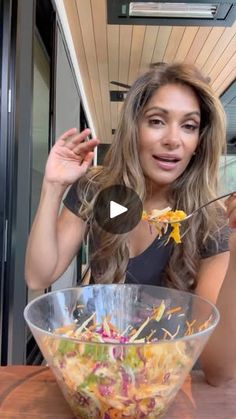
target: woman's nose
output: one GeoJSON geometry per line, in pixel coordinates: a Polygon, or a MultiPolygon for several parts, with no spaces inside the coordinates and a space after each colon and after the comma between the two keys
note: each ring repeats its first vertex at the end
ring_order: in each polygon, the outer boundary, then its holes
{"type": "Polygon", "coordinates": [[[179,126],[178,126],[174,124],[170,124],[172,125],[167,126],[162,140],[164,144],[172,148],[176,148],[180,145],[181,139],[181,134],[179,126]]]}

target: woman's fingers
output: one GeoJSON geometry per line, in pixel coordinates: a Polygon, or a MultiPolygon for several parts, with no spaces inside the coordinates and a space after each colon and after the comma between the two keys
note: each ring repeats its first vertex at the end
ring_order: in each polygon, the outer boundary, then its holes
{"type": "Polygon", "coordinates": [[[93,152],[95,147],[99,144],[99,140],[95,138],[86,141],[86,139],[90,133],[90,129],[85,129],[84,131],[78,134],[73,134],[73,130],[68,132],[71,135],[64,136],[64,140],[62,141],[66,141],[65,146],[68,149],[76,155],[76,159],[78,160],[80,164],[85,158],[88,153],[93,152]]]}
{"type": "Polygon", "coordinates": [[[85,159],[85,163],[87,154],[93,152],[95,147],[99,144],[99,140],[95,138],[85,141],[90,133],[90,129],[86,129],[80,133],[78,133],[76,128],[72,128],[64,133],[62,136],[61,135],[55,144],[61,146],[66,149],[71,152],[69,153],[74,153],[74,156],[80,165],[85,159]]]}
{"type": "Polygon", "coordinates": [[[87,138],[90,133],[90,131],[89,129],[85,129],[85,130],[79,133],[77,131],[66,136],[63,135],[64,145],[68,148],[72,150],[80,144],[87,138]]]}
{"type": "Polygon", "coordinates": [[[77,132],[77,128],[72,128],[70,129],[64,133],[58,138],[57,142],[63,142],[68,141],[68,139],[72,138],[77,132]]]}
{"type": "Polygon", "coordinates": [[[86,171],[88,167],[89,167],[92,162],[94,156],[94,152],[89,152],[89,154],[88,152],[84,158],[83,163],[82,161],[81,167],[84,168],[85,172],[86,171]]]}
{"type": "MultiPolygon", "coordinates": [[[[89,148],[87,144],[81,144],[80,148],[78,148],[78,152],[76,154],[77,161],[78,161],[81,167],[85,167],[87,169],[88,167],[91,163],[94,156],[94,148],[97,144],[97,142],[94,142],[94,146],[92,143],[89,148]]],[[[90,141],[92,142],[94,140],[90,140],[89,143],[90,141]]],[[[75,152],[74,149],[73,151],[75,152]]]]}
{"type": "Polygon", "coordinates": [[[86,142],[81,143],[72,149],[73,152],[78,155],[84,155],[91,151],[93,151],[95,147],[99,144],[99,140],[95,139],[92,139],[86,142]]]}
{"type": "Polygon", "coordinates": [[[92,162],[94,155],[94,151],[95,147],[99,144],[99,140],[95,138],[90,139],[86,140],[90,133],[90,129],[86,129],[80,133],[78,133],[76,128],[72,128],[64,133],[62,136],[60,136],[55,145],[55,150],[60,159],[64,160],[68,163],[74,164],[76,161],[82,171],[86,172],[89,166],[92,162]]]}

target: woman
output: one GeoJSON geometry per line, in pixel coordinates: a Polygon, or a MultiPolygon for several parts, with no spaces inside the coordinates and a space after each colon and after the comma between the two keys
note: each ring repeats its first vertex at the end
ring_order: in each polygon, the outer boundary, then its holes
{"type": "Polygon", "coordinates": [[[236,262],[236,232],[231,232],[226,225],[235,226],[236,218],[236,197],[232,196],[225,202],[226,212],[219,201],[207,207],[188,222],[182,224],[182,243],[177,245],[170,241],[166,247],[157,237],[146,221],[141,221],[129,234],[113,235],[102,230],[95,221],[93,210],[99,191],[115,184],[125,185],[135,190],[141,199],[145,210],[162,209],[168,206],[188,213],[216,196],[219,159],[225,144],[225,120],[221,104],[204,78],[194,67],[182,64],[168,65],[164,64],[140,77],[131,88],[125,101],[116,135],[102,167],[88,169],[93,157],[93,150],[100,142],[96,139],[84,141],[90,130],[79,133],[73,128],[61,136],[51,151],[46,167],[40,203],[29,238],[26,259],[26,277],[29,287],[36,289],[47,287],[63,273],[80,248],[83,239],[89,228],[92,245],[91,269],[93,282],[143,282],[168,286],[192,291],[216,304],[221,314],[221,320],[203,353],[200,360],[208,382],[217,385],[236,376],[236,335],[235,331],[236,309],[234,301],[236,262]],[[58,217],[61,200],[68,186],[73,184],[65,200],[65,206],[58,217]]]}

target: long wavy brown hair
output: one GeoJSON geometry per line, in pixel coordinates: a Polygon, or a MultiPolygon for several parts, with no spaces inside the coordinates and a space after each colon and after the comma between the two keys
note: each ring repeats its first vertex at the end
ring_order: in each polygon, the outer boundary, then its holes
{"type": "MultiPolygon", "coordinates": [[[[196,67],[182,63],[162,64],[140,76],[131,87],[122,108],[119,124],[113,140],[104,160],[103,166],[91,168],[78,182],[78,195],[82,203],[79,214],[90,224],[90,234],[93,244],[91,259],[93,268],[92,273],[95,282],[107,283],[114,282],[124,282],[129,256],[127,244],[127,234],[116,235],[108,233],[99,227],[94,218],[93,211],[97,196],[100,190],[115,184],[124,185],[135,190],[144,203],[146,195],[146,183],[140,163],[138,141],[138,122],[148,101],[160,86],[176,83],[188,86],[194,91],[199,102],[201,114],[199,141],[196,152],[185,171],[172,185],[169,198],[172,207],[180,209],[188,213],[215,197],[218,192],[218,182],[219,160],[226,143],[225,136],[225,115],[220,101],[214,93],[207,80],[196,67]]],[[[166,282],[168,286],[186,290],[194,290],[197,283],[197,277],[201,255],[199,250],[210,236],[217,244],[217,235],[222,223],[222,213],[219,209],[219,203],[207,207],[196,216],[193,221],[182,225],[182,243],[175,246],[165,271],[166,275],[166,282]]]]}

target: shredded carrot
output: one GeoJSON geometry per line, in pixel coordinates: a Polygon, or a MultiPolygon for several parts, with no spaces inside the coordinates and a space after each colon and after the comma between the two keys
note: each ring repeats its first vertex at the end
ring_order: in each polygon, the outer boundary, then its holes
{"type": "Polygon", "coordinates": [[[63,334],[67,332],[75,329],[76,325],[77,324],[70,324],[68,325],[67,325],[60,327],[56,329],[56,333],[61,334],[63,334]]]}
{"type": "Polygon", "coordinates": [[[196,320],[193,320],[191,323],[186,320],[187,328],[187,332],[186,330],[185,335],[192,335],[194,333],[193,326],[195,324],[196,320]]]}
{"type": "Polygon", "coordinates": [[[212,318],[212,315],[210,315],[208,319],[201,325],[199,326],[198,331],[201,331],[207,328],[212,318]]]}
{"type": "Polygon", "coordinates": [[[182,308],[181,306],[177,306],[179,307],[174,307],[166,311],[166,315],[172,314],[177,312],[183,309],[182,308]]]}
{"type": "Polygon", "coordinates": [[[116,410],[118,409],[112,409],[114,408],[110,409],[108,410],[110,411],[108,411],[110,419],[122,419],[123,415],[123,413],[118,411],[116,410]]]}
{"type": "Polygon", "coordinates": [[[143,220],[147,221],[155,226],[158,232],[160,238],[167,230],[170,222],[172,229],[166,243],[172,238],[177,244],[181,242],[180,229],[180,224],[178,221],[186,218],[186,213],[180,210],[172,211],[170,207],[168,207],[163,210],[154,209],[148,212],[144,211],[143,210],[142,219],[143,220]]]}

